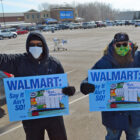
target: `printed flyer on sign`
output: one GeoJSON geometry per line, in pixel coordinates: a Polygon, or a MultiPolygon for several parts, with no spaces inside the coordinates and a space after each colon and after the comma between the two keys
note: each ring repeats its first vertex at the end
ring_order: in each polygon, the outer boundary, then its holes
{"type": "Polygon", "coordinates": [[[9,78],[5,78],[4,80],[4,84],[8,109],[9,117],[10,121],[28,120],[31,119],[43,118],[48,117],[65,115],[69,114],[68,98],[69,97],[63,94],[62,93],[62,88],[68,86],[67,81],[67,74],[54,74],[56,75],[51,75],[35,76],[27,77],[9,78]]]}
{"type": "Polygon", "coordinates": [[[131,68],[127,69],[116,69],[94,70],[89,70],[88,73],[88,82],[95,85],[95,91],[89,95],[89,105],[90,111],[116,111],[135,110],[140,110],[140,69],[138,68],[131,68]]]}

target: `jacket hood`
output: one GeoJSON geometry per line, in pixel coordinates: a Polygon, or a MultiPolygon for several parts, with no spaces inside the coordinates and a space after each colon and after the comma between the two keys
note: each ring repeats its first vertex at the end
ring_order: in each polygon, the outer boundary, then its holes
{"type": "Polygon", "coordinates": [[[26,42],[26,50],[28,55],[34,59],[29,51],[29,42],[34,39],[32,39],[34,35],[36,37],[38,38],[42,41],[43,45],[43,58],[41,59],[47,59],[49,56],[49,50],[45,39],[41,33],[37,32],[31,32],[28,36],[26,42]]]}
{"type": "Polygon", "coordinates": [[[108,45],[104,51],[104,56],[107,60],[112,62],[113,63],[117,65],[117,63],[113,56],[114,52],[115,51],[113,45],[114,41],[113,39],[109,45],[108,45]]]}

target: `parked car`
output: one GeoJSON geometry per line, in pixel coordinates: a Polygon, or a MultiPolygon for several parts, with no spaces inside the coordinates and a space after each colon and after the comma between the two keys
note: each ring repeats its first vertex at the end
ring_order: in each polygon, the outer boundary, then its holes
{"type": "Polygon", "coordinates": [[[135,27],[136,27],[140,26],[140,20],[135,20],[135,27]]]}
{"type": "Polygon", "coordinates": [[[96,28],[98,26],[94,23],[96,22],[85,22],[82,24],[82,28],[85,29],[96,28]]]}
{"type": "Polygon", "coordinates": [[[5,38],[16,38],[17,37],[17,33],[16,32],[12,32],[7,29],[3,29],[5,30],[1,30],[0,33],[0,40],[3,40],[5,38]]]}
{"type": "Polygon", "coordinates": [[[9,28],[8,30],[12,32],[16,32],[18,30],[15,28],[9,28]]]}
{"type": "Polygon", "coordinates": [[[27,34],[28,32],[29,31],[25,30],[20,29],[19,31],[18,29],[16,33],[19,35],[23,34],[27,34]]]}
{"type": "Polygon", "coordinates": [[[125,25],[125,20],[116,20],[114,21],[116,26],[120,26],[125,25]]]}
{"type": "Polygon", "coordinates": [[[55,30],[55,28],[51,26],[45,26],[43,29],[43,31],[50,31],[55,30]]]}
{"type": "Polygon", "coordinates": [[[106,21],[106,25],[109,26],[114,26],[114,21],[108,21],[110,20],[106,21]]]}
{"type": "Polygon", "coordinates": [[[132,25],[131,21],[130,20],[126,20],[125,23],[125,25],[132,25]]]}
{"type": "Polygon", "coordinates": [[[98,27],[106,27],[106,23],[102,21],[97,21],[95,22],[97,26],[98,27]]]}
{"type": "Polygon", "coordinates": [[[27,25],[26,30],[30,31],[34,31],[39,30],[37,27],[33,26],[28,26],[27,25]]]}
{"type": "Polygon", "coordinates": [[[70,23],[69,25],[69,29],[79,29],[83,26],[79,23],[70,23]]]}
{"type": "Polygon", "coordinates": [[[59,24],[59,28],[62,30],[67,29],[69,29],[69,25],[67,24],[59,24]]]}

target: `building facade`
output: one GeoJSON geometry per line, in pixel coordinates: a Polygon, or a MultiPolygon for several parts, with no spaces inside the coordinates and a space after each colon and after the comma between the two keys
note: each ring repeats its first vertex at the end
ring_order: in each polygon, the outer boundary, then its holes
{"type": "Polygon", "coordinates": [[[51,19],[51,21],[55,20],[59,23],[60,22],[74,22],[77,16],[78,16],[76,10],[74,8],[70,7],[61,7],[57,8],[53,8],[49,11],[45,10],[41,11],[39,11],[32,9],[24,13],[0,13],[0,24],[14,22],[18,23],[22,22],[29,23],[43,23],[47,20],[45,19],[51,19]]]}
{"type": "Polygon", "coordinates": [[[36,23],[40,21],[40,13],[37,11],[32,9],[32,10],[29,11],[24,13],[24,19],[26,20],[23,20],[27,23],[36,23]]]}
{"type": "Polygon", "coordinates": [[[140,19],[140,11],[124,11],[117,13],[115,16],[115,20],[133,20],[140,19]]]}
{"type": "Polygon", "coordinates": [[[58,8],[52,8],[50,11],[51,18],[53,18],[57,20],[59,22],[74,22],[77,15],[77,14],[74,8],[70,7],[62,7],[58,8]]]}
{"type": "Polygon", "coordinates": [[[0,21],[1,23],[6,22],[19,22],[24,21],[24,14],[22,13],[0,13],[0,21]]]}
{"type": "Polygon", "coordinates": [[[24,18],[26,23],[41,23],[44,19],[49,18],[50,18],[50,12],[46,10],[44,10],[40,12],[32,9],[32,10],[29,11],[24,13],[24,18]]]}

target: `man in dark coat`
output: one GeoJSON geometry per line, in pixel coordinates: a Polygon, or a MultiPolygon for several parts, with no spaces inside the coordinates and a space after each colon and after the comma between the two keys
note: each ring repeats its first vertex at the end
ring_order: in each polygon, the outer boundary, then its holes
{"type": "MultiPolygon", "coordinates": [[[[5,71],[14,75],[14,77],[29,76],[45,75],[54,74],[59,74],[64,73],[64,70],[61,64],[58,60],[53,57],[49,55],[49,52],[45,39],[40,33],[36,32],[31,32],[28,36],[26,43],[26,51],[28,52],[21,54],[0,54],[0,70],[5,71]]],[[[62,116],[59,116],[55,117],[45,118],[30,120],[26,120],[22,121],[23,125],[26,135],[26,140],[44,140],[44,136],[45,130],[47,130],[50,140],[67,140],[67,137],[64,124],[63,118],[62,116]]],[[[63,93],[70,96],[74,94],[76,88],[72,87],[69,86],[62,89],[63,93]]]]}
{"type": "MultiPolygon", "coordinates": [[[[114,37],[113,41],[112,41],[106,49],[104,53],[104,56],[91,68],[94,69],[107,69],[126,68],[130,68],[135,67],[134,55],[137,48],[129,39],[128,35],[125,33],[117,33],[114,37]]],[[[104,126],[105,126],[107,131],[106,140],[120,140],[121,135],[123,130],[125,131],[127,140],[136,140],[140,139],[140,111],[111,111],[109,112],[102,112],[102,122],[104,126]]],[[[93,92],[95,88],[94,85],[88,83],[88,79],[86,78],[81,84],[81,92],[85,94],[87,94],[93,92]]]]}

